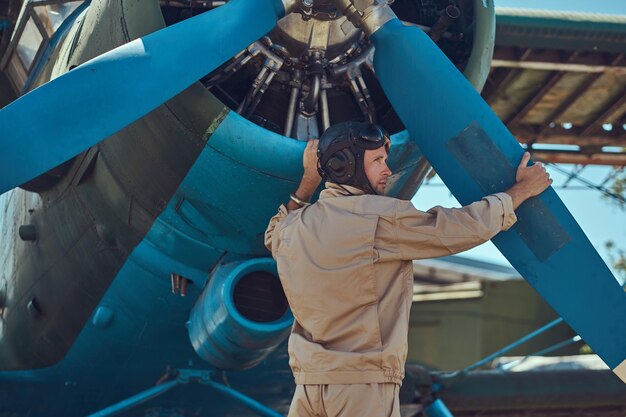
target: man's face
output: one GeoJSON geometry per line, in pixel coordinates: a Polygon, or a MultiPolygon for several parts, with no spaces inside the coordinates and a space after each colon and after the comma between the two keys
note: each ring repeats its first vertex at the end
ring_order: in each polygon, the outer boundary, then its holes
{"type": "Polygon", "coordinates": [[[373,150],[366,150],[364,154],[364,170],[367,178],[370,184],[377,194],[383,195],[387,184],[387,178],[391,175],[391,171],[387,165],[387,155],[386,148],[384,146],[373,150]]]}

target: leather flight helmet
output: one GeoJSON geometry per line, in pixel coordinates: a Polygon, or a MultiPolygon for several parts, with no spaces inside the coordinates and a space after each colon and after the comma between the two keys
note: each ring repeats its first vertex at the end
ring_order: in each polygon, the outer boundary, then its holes
{"type": "Polygon", "coordinates": [[[319,141],[317,153],[318,157],[318,170],[323,179],[339,184],[354,186],[372,194],[376,194],[365,173],[364,166],[364,155],[366,150],[372,150],[385,146],[389,153],[390,139],[388,133],[382,128],[374,124],[363,122],[345,122],[331,126],[325,131],[319,141]]]}

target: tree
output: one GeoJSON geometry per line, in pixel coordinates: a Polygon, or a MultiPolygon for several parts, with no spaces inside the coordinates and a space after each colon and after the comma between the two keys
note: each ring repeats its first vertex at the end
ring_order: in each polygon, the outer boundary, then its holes
{"type": "MultiPolygon", "coordinates": [[[[609,187],[611,193],[622,198],[610,198],[610,201],[614,202],[618,207],[625,211],[626,211],[626,170],[616,168],[613,174],[613,181],[609,187]]],[[[612,265],[621,277],[623,282],[626,282],[626,251],[622,248],[618,248],[613,241],[606,242],[606,247],[609,252],[610,260],[612,265]]]]}

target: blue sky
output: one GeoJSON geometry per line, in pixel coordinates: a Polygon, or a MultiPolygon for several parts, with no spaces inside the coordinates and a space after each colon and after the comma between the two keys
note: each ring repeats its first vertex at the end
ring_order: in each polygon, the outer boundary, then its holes
{"type": "MultiPolygon", "coordinates": [[[[608,253],[605,247],[605,242],[611,240],[626,250],[626,211],[622,211],[603,197],[600,192],[593,190],[580,188],[580,183],[573,181],[568,184],[569,188],[560,188],[567,178],[555,170],[547,167],[554,181],[555,189],[605,261],[609,263],[608,253]]],[[[626,15],[626,0],[606,0],[602,1],[576,0],[496,0],[496,7],[516,7],[600,13],[621,14],[626,15]]],[[[417,208],[424,210],[437,205],[448,206],[459,206],[458,202],[451,195],[438,177],[429,184],[423,186],[412,200],[417,208]]],[[[508,262],[492,244],[489,242],[462,255],[508,266],[508,262]]],[[[605,167],[588,167],[582,172],[582,176],[593,183],[600,184],[611,170],[605,167]]],[[[566,165],[561,168],[571,172],[572,166],[566,165]]]]}
{"type": "MultiPolygon", "coordinates": [[[[608,265],[608,253],[605,247],[605,241],[612,240],[621,247],[626,249],[626,212],[621,210],[604,198],[600,192],[582,187],[578,181],[571,181],[566,188],[561,188],[568,177],[553,169],[548,167],[551,176],[554,180],[554,186],[557,192],[590,240],[608,265]]],[[[430,183],[423,185],[412,200],[417,209],[426,210],[437,205],[448,207],[456,207],[461,206],[437,176],[430,183]]],[[[509,266],[508,261],[504,258],[491,242],[489,242],[463,254],[463,256],[509,266]]],[[[589,166],[580,174],[587,180],[599,185],[611,170],[605,167],[589,166]]],[[[567,171],[571,171],[573,167],[568,165],[559,166],[567,171]]]]}

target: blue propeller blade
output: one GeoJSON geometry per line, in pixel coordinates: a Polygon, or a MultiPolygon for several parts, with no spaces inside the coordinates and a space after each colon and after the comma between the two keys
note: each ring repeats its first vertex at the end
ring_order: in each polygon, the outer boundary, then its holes
{"type": "Polygon", "coordinates": [[[286,11],[282,0],[231,0],[225,5],[128,43],[91,60],[20,98],[0,111],[0,164],[2,171],[0,178],[0,194],[21,184],[51,169],[127,126],[185,89],[271,30],[286,11]]]}
{"type": "MultiPolygon", "coordinates": [[[[398,19],[392,19],[370,37],[376,48],[374,63],[377,76],[387,96],[412,137],[451,191],[462,204],[468,204],[488,194],[505,190],[514,183],[516,168],[523,154],[523,149],[493,111],[433,42],[420,29],[403,26],[398,19]]],[[[615,372],[626,383],[626,294],[552,188],[526,202],[517,210],[518,222],[511,230],[501,233],[492,240],[496,246],[519,272],[615,372]]]]}

